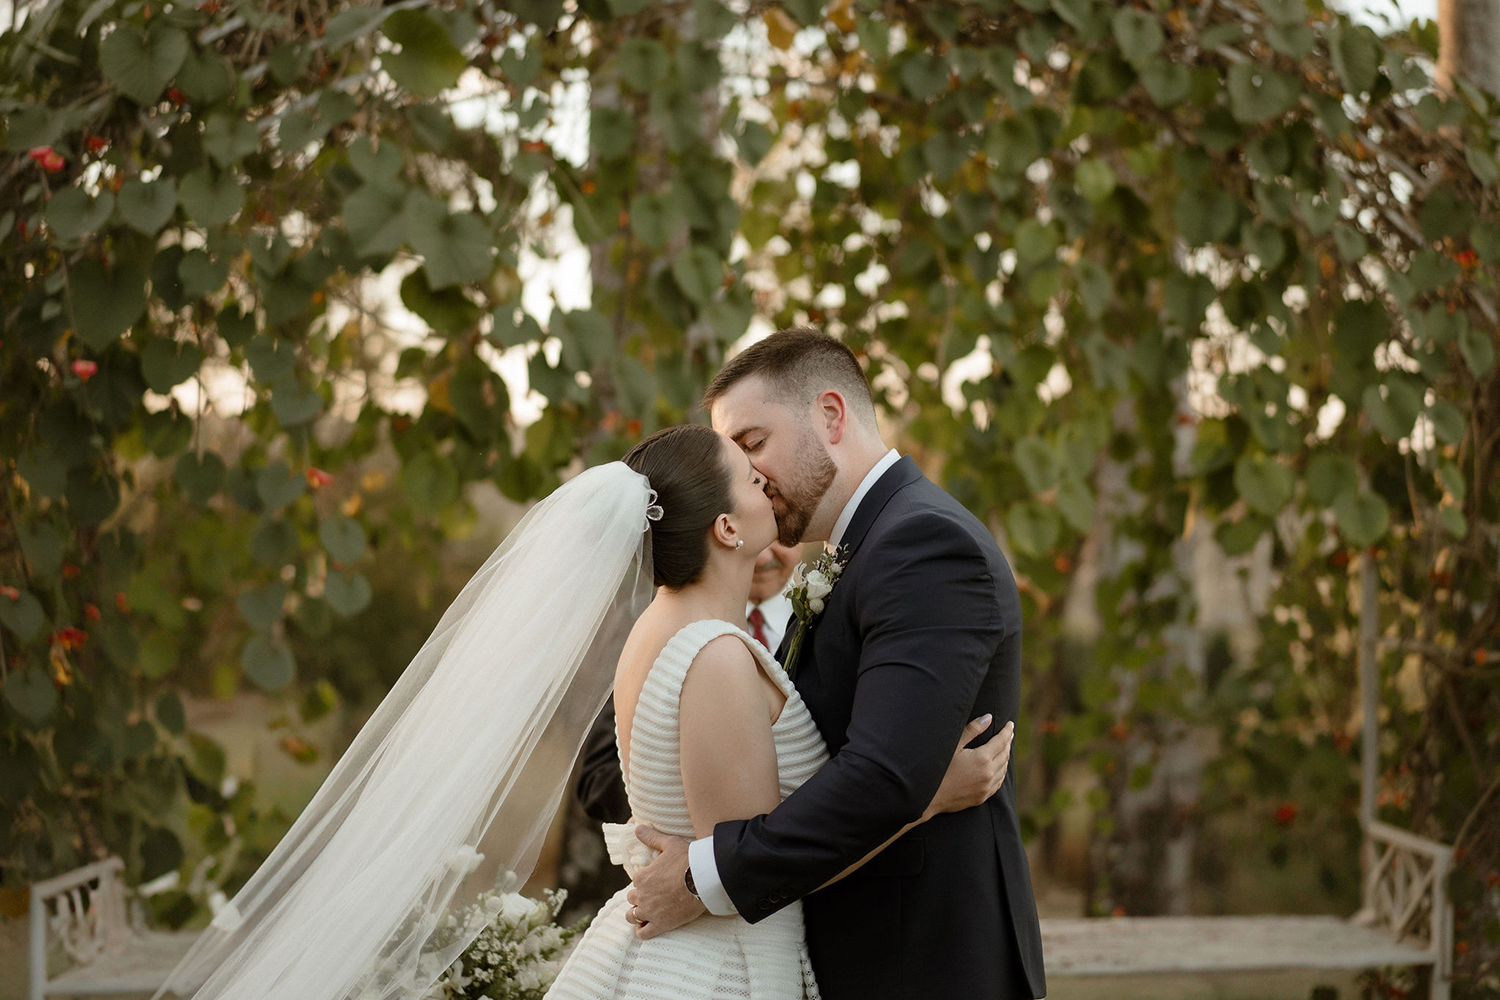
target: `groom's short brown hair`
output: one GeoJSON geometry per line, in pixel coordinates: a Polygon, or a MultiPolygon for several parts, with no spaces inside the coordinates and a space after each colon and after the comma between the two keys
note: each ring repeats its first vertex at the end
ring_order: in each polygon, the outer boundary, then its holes
{"type": "Polygon", "coordinates": [[[783,400],[800,405],[810,404],[823,390],[834,389],[843,394],[853,414],[871,427],[875,424],[873,399],[863,371],[852,351],[838,340],[812,327],[798,327],[778,331],[750,346],[726,362],[705,390],[701,406],[707,411],[736,384],[749,377],[761,377],[777,389],[783,400]]]}

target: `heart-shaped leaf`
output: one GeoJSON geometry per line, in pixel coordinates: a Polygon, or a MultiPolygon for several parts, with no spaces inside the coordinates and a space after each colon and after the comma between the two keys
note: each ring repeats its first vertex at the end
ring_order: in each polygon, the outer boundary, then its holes
{"type": "Polygon", "coordinates": [[[102,351],[120,335],[130,328],[146,308],[145,263],[136,257],[117,260],[111,270],[96,260],[87,257],[71,268],[68,275],[78,334],[85,344],[97,351],[102,351]]]}
{"type": "Polygon", "coordinates": [[[226,466],[222,459],[215,452],[206,452],[200,456],[193,452],[188,452],[179,457],[175,467],[175,477],[179,485],[193,502],[201,505],[218,492],[224,481],[226,466]]]}
{"type": "Polygon", "coordinates": [[[678,286],[687,297],[700,305],[708,303],[722,283],[723,275],[723,265],[718,255],[706,246],[692,245],[678,252],[672,261],[671,272],[678,286]]]}
{"type": "Polygon", "coordinates": [[[1279,513],[1291,496],[1294,483],[1291,471],[1273,459],[1262,456],[1243,456],[1236,462],[1233,479],[1236,489],[1252,509],[1269,517],[1279,513]]]}
{"type": "Polygon", "coordinates": [[[909,57],[901,68],[900,77],[903,85],[909,94],[918,101],[926,101],[945,91],[949,87],[950,73],[947,64],[941,57],[925,51],[916,51],[909,57]]]}
{"type": "Polygon", "coordinates": [[[227,168],[246,155],[260,148],[261,138],[258,128],[252,123],[239,115],[225,112],[211,115],[205,123],[202,138],[203,149],[221,167],[227,168]]]}
{"type": "Polygon", "coordinates": [[[295,501],[304,491],[306,487],[305,477],[293,471],[285,462],[278,460],[270,463],[261,469],[256,478],[256,492],[268,510],[277,510],[295,501]]]}
{"type": "Polygon", "coordinates": [[[289,342],[261,334],[252,338],[245,347],[245,354],[256,380],[262,383],[275,384],[294,370],[296,362],[295,347],[289,342]]]}
{"type": "Polygon", "coordinates": [[[488,227],[480,216],[472,212],[449,213],[441,209],[414,212],[415,203],[422,203],[431,199],[411,199],[406,212],[407,238],[413,250],[422,256],[430,287],[439,290],[453,285],[480,281],[490,273],[492,267],[491,258],[492,236],[488,227]]]}
{"type": "Polygon", "coordinates": [[[133,228],[147,235],[154,236],[166,225],[175,211],[178,201],[176,182],[170,178],[160,178],[149,183],[136,178],[131,178],[123,183],[118,196],[118,206],[121,217],[133,228]]]}
{"type": "Polygon", "coordinates": [[[136,663],[142,675],[148,679],[157,679],[167,676],[177,668],[179,660],[179,646],[175,633],[164,629],[152,631],[141,641],[136,663]]]}
{"type": "Polygon", "coordinates": [[[261,689],[268,692],[280,691],[292,682],[295,676],[295,660],[289,649],[277,639],[264,633],[257,633],[251,637],[241,652],[241,663],[245,676],[261,689]]]}
{"type": "Polygon", "coordinates": [[[1366,491],[1342,494],[1335,502],[1333,508],[1337,525],[1344,536],[1352,545],[1362,548],[1372,545],[1384,535],[1389,526],[1389,512],[1387,504],[1379,495],[1366,491]]]}
{"type": "Polygon", "coordinates": [[[340,513],[322,520],[319,527],[319,539],[329,554],[336,562],[347,565],[355,562],[365,553],[367,546],[365,533],[359,522],[340,513]]]}
{"type": "Polygon", "coordinates": [[[1056,452],[1045,441],[1035,437],[1026,437],[1015,443],[1013,457],[1032,493],[1043,493],[1056,485],[1060,472],[1060,463],[1056,452]]]}
{"type": "Polygon", "coordinates": [[[1164,42],[1164,33],[1158,20],[1146,12],[1130,7],[1120,7],[1112,18],[1112,27],[1115,39],[1127,61],[1140,68],[1160,50],[1164,42]]]}
{"type": "Polygon", "coordinates": [[[57,191],[48,202],[46,216],[48,226],[59,239],[70,242],[93,232],[108,221],[114,207],[114,195],[105,189],[95,199],[79,188],[70,186],[57,191]]]}
{"type": "Polygon", "coordinates": [[[1309,496],[1319,504],[1330,506],[1341,496],[1357,492],[1359,487],[1359,476],[1358,467],[1353,459],[1346,455],[1325,453],[1316,454],[1308,464],[1306,480],[1309,496]]]}
{"type": "Polygon", "coordinates": [[[1253,63],[1237,63],[1229,68],[1227,83],[1232,113],[1239,122],[1250,124],[1264,122],[1281,115],[1295,106],[1300,95],[1300,86],[1297,80],[1268,67],[1253,63]]]}
{"type": "Polygon", "coordinates": [[[240,210],[244,201],[244,189],[232,172],[200,167],[183,177],[179,194],[182,205],[192,219],[203,226],[218,226],[230,221],[240,210]]]}
{"type": "Polygon", "coordinates": [[[1037,557],[1046,554],[1056,542],[1060,531],[1060,523],[1056,510],[1032,500],[1012,506],[1006,517],[1006,526],[1010,540],[1017,550],[1026,555],[1037,557]]]}
{"type": "Polygon", "coordinates": [[[453,44],[443,26],[425,11],[404,8],[388,15],[381,29],[389,40],[401,46],[401,52],[381,54],[382,66],[398,84],[408,91],[420,97],[434,97],[454,84],[468,64],[463,53],[453,44]]]}
{"type": "Polygon", "coordinates": [[[100,46],[99,61],[106,78],[120,91],[143,106],[153,104],[184,62],[190,47],[187,36],[182,30],[158,22],[148,33],[132,24],[118,24],[100,46]]]}
{"type": "Polygon", "coordinates": [[[203,354],[196,344],[163,337],[155,337],[146,345],[141,354],[142,373],[149,388],[156,393],[167,394],[173,388],[196,374],[203,359],[203,354]]]}
{"type": "Polygon", "coordinates": [[[1458,408],[1445,401],[1438,401],[1428,412],[1428,417],[1432,422],[1437,439],[1443,443],[1456,445],[1461,442],[1467,425],[1464,416],[1458,408]]]}
{"type": "Polygon", "coordinates": [[[269,631],[282,617],[282,610],[286,595],[286,586],[281,580],[276,579],[240,594],[236,603],[241,614],[252,627],[261,631],[269,631]]]}
{"type": "Polygon", "coordinates": [[[368,579],[361,573],[345,571],[333,571],[328,574],[324,588],[324,598],[332,609],[342,617],[350,617],[358,613],[368,606],[372,597],[372,589],[368,579]]]}
{"type": "Polygon", "coordinates": [[[44,610],[39,600],[29,591],[19,589],[17,597],[13,599],[0,593],[0,622],[24,642],[29,642],[40,635],[46,623],[44,610]]]}
{"type": "Polygon", "coordinates": [[[10,672],[4,683],[4,690],[6,701],[14,712],[26,723],[33,728],[38,728],[47,722],[57,707],[59,700],[54,684],[44,671],[28,667],[10,672]]]}
{"type": "Polygon", "coordinates": [[[1066,476],[1060,483],[1057,494],[1057,506],[1065,521],[1075,530],[1081,533],[1087,533],[1092,526],[1094,514],[1095,502],[1093,493],[1087,485],[1066,476]]]}
{"type": "Polygon", "coordinates": [[[1494,339],[1495,335],[1488,326],[1483,327],[1464,324],[1459,327],[1458,335],[1459,349],[1470,372],[1477,378],[1485,376],[1494,364],[1496,355],[1494,339]]]}
{"type": "Polygon", "coordinates": [[[1178,104],[1188,96],[1190,85],[1190,75],[1186,67],[1174,62],[1163,60],[1152,60],[1140,72],[1139,76],[1141,84],[1153,102],[1159,107],[1165,108],[1178,104]]]}
{"type": "Polygon", "coordinates": [[[223,287],[228,278],[229,270],[229,261],[222,258],[214,259],[205,250],[193,249],[185,254],[178,266],[178,274],[184,294],[190,297],[197,297],[217,290],[223,287]]]}
{"type": "Polygon", "coordinates": [[[242,312],[236,304],[230,303],[221,310],[216,319],[216,327],[220,336],[231,349],[247,344],[255,334],[256,327],[254,314],[242,312]]]}
{"type": "Polygon", "coordinates": [[[252,538],[251,549],[253,558],[260,564],[272,569],[279,570],[293,560],[298,555],[298,538],[296,528],[283,519],[267,517],[262,522],[252,538]]]}
{"type": "Polygon", "coordinates": [[[316,389],[302,385],[295,375],[287,375],[275,383],[272,390],[271,403],[273,411],[283,426],[291,427],[306,423],[316,418],[322,409],[323,401],[316,389]]]}
{"type": "Polygon", "coordinates": [[[620,46],[616,57],[621,79],[629,87],[639,93],[648,93],[665,78],[670,69],[670,59],[665,48],[657,40],[636,36],[628,36],[620,46]]]}
{"type": "Polygon", "coordinates": [[[1086,314],[1092,319],[1097,320],[1102,316],[1113,295],[1112,280],[1108,271],[1103,265],[1089,258],[1084,258],[1079,261],[1074,270],[1079,294],[1086,314]]]}
{"type": "Polygon", "coordinates": [[[1468,535],[1468,523],[1461,507],[1454,504],[1444,503],[1437,508],[1438,522],[1447,533],[1456,539],[1463,540],[1468,535]]]}
{"type": "Polygon", "coordinates": [[[1374,88],[1379,69],[1381,48],[1380,40],[1368,26],[1346,23],[1335,30],[1331,47],[1334,67],[1348,92],[1354,96],[1374,88]]]}
{"type": "Polygon", "coordinates": [[[92,464],[71,469],[67,476],[65,495],[71,515],[78,524],[92,525],[101,523],[117,509],[120,497],[119,483],[114,474],[103,467],[92,464]]]}
{"type": "Polygon", "coordinates": [[[191,47],[176,75],[176,85],[193,103],[205,106],[216,103],[229,94],[234,82],[233,71],[227,61],[212,50],[200,50],[191,47]]]}

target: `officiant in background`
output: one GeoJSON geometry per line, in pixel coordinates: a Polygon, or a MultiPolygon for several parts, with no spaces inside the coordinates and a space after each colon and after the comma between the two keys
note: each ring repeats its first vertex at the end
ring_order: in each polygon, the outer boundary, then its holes
{"type": "MultiPolygon", "coordinates": [[[[590,913],[629,880],[623,869],[608,863],[599,831],[600,822],[624,823],[631,816],[615,743],[615,715],[612,697],[595,721],[583,749],[577,771],[576,802],[569,809],[565,847],[557,881],[571,893],[565,918],[572,913],[590,913]]],[[[774,654],[786,634],[794,612],[787,591],[792,572],[801,560],[801,548],[773,542],[757,557],[746,611],[747,631],[774,654]]]]}

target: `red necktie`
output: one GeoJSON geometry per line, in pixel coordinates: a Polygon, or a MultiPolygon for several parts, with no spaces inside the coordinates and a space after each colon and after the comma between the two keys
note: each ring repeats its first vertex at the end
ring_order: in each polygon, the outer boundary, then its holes
{"type": "Polygon", "coordinates": [[[752,637],[768,649],[770,649],[768,639],[763,629],[765,618],[759,607],[753,607],[749,613],[748,620],[752,627],[752,637]]]}

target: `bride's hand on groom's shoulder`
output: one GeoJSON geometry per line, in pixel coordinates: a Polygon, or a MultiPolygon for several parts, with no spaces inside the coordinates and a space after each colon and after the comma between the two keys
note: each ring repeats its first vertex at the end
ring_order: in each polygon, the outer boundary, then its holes
{"type": "Polygon", "coordinates": [[[951,762],[939,788],[922,819],[929,819],[940,813],[955,812],[976,806],[987,800],[999,790],[1007,776],[1014,733],[1014,722],[1009,722],[994,736],[985,743],[971,749],[965,746],[990,726],[989,715],[971,721],[964,729],[951,762]]]}

